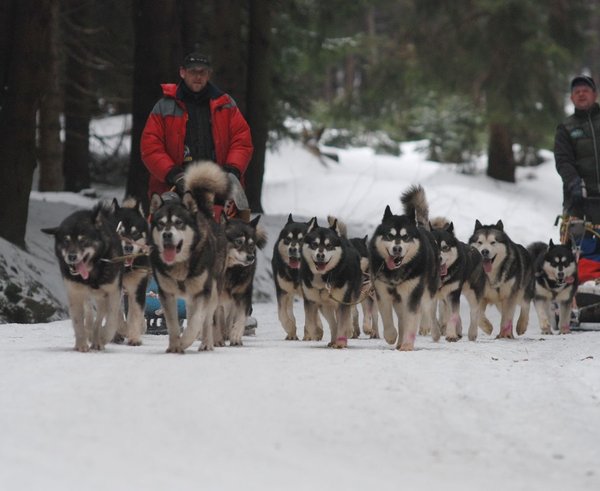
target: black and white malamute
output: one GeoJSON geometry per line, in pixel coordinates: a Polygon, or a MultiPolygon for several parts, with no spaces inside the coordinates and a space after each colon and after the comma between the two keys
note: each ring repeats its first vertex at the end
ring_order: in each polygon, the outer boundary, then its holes
{"type": "MultiPolygon", "coordinates": [[[[286,334],[286,340],[298,340],[296,321],[293,311],[294,299],[303,297],[300,279],[300,269],[303,243],[309,226],[313,226],[316,219],[312,219],[308,222],[295,221],[290,213],[287,222],[282,228],[274,245],[272,260],[272,270],[278,307],[278,314],[279,320],[286,334]]],[[[319,320],[314,340],[321,340],[323,335],[322,325],[319,320]]],[[[303,340],[309,340],[310,336],[305,328],[303,340]]]]}
{"type": "Polygon", "coordinates": [[[258,225],[260,214],[249,222],[239,219],[225,220],[224,230],[227,246],[226,266],[223,289],[221,293],[220,304],[216,321],[217,327],[215,343],[223,346],[225,338],[229,340],[230,346],[241,346],[246,321],[251,309],[254,277],[256,269],[257,248],[261,249],[265,246],[267,239],[265,230],[258,225]]]}
{"type": "Polygon", "coordinates": [[[397,349],[405,351],[413,350],[417,332],[421,326],[425,326],[425,330],[430,331],[433,319],[431,319],[432,303],[439,287],[439,253],[436,243],[429,229],[428,207],[424,190],[421,186],[412,186],[400,197],[404,208],[404,215],[394,215],[388,205],[385,210],[382,221],[375,230],[370,242],[370,250],[371,274],[375,289],[378,306],[384,329],[384,337],[389,344],[397,343],[397,349]],[[393,315],[394,311],[398,318],[398,328],[395,327],[393,315]]]}
{"type": "Polygon", "coordinates": [[[182,353],[201,335],[201,350],[214,350],[214,319],[224,282],[226,251],[226,242],[222,227],[213,220],[213,208],[215,197],[225,199],[229,190],[229,180],[222,168],[211,162],[196,162],[187,167],[185,177],[185,193],[181,200],[174,199],[166,201],[158,195],[151,196],[150,211],[151,215],[150,234],[152,247],[150,259],[159,289],[159,298],[163,308],[169,336],[167,352],[182,353]],[[177,297],[185,298],[186,303],[187,325],[181,333],[178,320],[177,297]]]}
{"type": "Polygon", "coordinates": [[[55,237],[55,254],[58,260],[68,297],[69,311],[75,334],[75,350],[82,352],[93,350],[102,350],[113,338],[119,326],[122,314],[121,299],[122,263],[118,260],[123,254],[120,239],[116,232],[116,225],[113,208],[110,203],[100,202],[91,210],[76,211],[63,220],[59,226],[41,230],[55,237]]]}
{"type": "MultiPolygon", "coordinates": [[[[349,239],[350,243],[359,252],[362,277],[360,303],[362,314],[362,327],[363,333],[373,339],[379,339],[378,318],[378,313],[375,295],[371,293],[372,288],[372,284],[370,272],[369,247],[368,235],[361,238],[355,237],[349,239]]],[[[353,338],[358,338],[360,334],[359,312],[357,306],[353,306],[353,338]]]]}
{"type": "Polygon", "coordinates": [[[129,345],[136,346],[142,343],[141,336],[145,331],[146,325],[144,317],[146,298],[146,289],[149,279],[150,273],[148,225],[140,201],[130,198],[124,201],[121,207],[115,199],[113,205],[115,212],[116,230],[120,238],[123,251],[123,290],[126,296],[127,310],[126,320],[119,329],[116,340],[121,341],[126,338],[129,345]]]}
{"type": "Polygon", "coordinates": [[[548,244],[541,242],[535,242],[529,245],[527,249],[532,256],[535,279],[535,288],[534,305],[537,313],[542,334],[553,334],[553,329],[565,334],[570,332],[570,320],[573,301],[578,287],[578,276],[576,259],[570,245],[554,244],[551,239],[548,244]],[[557,326],[552,303],[558,304],[559,310],[559,321],[557,326]]]}
{"type": "Polygon", "coordinates": [[[436,297],[440,303],[441,321],[433,323],[432,338],[438,340],[442,332],[445,332],[445,337],[448,342],[458,341],[462,336],[462,328],[460,314],[460,295],[464,295],[469,305],[470,311],[470,320],[468,334],[469,340],[476,341],[478,328],[480,305],[484,290],[486,279],[483,269],[481,255],[476,249],[458,240],[454,233],[454,227],[452,222],[448,222],[439,227],[432,226],[432,231],[439,249],[440,257],[440,286],[436,297]]]}
{"type": "Polygon", "coordinates": [[[492,333],[493,327],[484,315],[487,304],[494,304],[500,312],[501,316],[499,338],[513,338],[513,319],[516,308],[520,304],[520,311],[516,329],[518,335],[524,334],[528,326],[530,303],[534,294],[534,278],[531,258],[525,247],[512,241],[505,232],[501,219],[494,225],[483,225],[476,219],[473,235],[469,240],[469,244],[475,247],[481,254],[483,268],[486,275],[486,282],[480,315],[480,327],[488,334],[492,333]]]}
{"type": "Polygon", "coordinates": [[[336,348],[346,348],[348,338],[352,336],[352,306],[359,298],[362,279],[359,254],[340,231],[336,221],[330,228],[319,227],[315,219],[308,230],[303,243],[300,276],[304,299],[305,319],[305,327],[311,339],[317,339],[320,324],[319,311],[323,314],[330,328],[331,340],[328,346],[336,348]]]}

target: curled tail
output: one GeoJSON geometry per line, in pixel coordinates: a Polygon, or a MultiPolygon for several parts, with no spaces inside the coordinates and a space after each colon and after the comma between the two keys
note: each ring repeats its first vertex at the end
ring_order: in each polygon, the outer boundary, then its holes
{"type": "Polygon", "coordinates": [[[405,214],[410,217],[414,217],[418,225],[427,229],[428,231],[430,229],[429,220],[429,209],[424,189],[421,185],[413,185],[403,193],[400,199],[403,206],[405,214]]]}
{"type": "Polygon", "coordinates": [[[226,199],[230,190],[229,180],[226,173],[219,165],[209,161],[199,161],[191,164],[186,168],[185,175],[185,189],[190,192],[194,200],[199,211],[204,214],[207,218],[212,218],[215,198],[226,199]]]}

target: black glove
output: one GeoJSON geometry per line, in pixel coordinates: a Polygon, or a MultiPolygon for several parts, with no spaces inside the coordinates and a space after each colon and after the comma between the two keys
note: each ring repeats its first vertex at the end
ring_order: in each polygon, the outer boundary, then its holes
{"type": "Polygon", "coordinates": [[[185,192],[185,182],[184,178],[185,176],[183,168],[177,166],[170,170],[165,179],[166,183],[170,185],[175,187],[177,193],[182,197],[185,192]]]}
{"type": "Polygon", "coordinates": [[[241,179],[241,174],[239,170],[239,169],[229,164],[223,164],[222,167],[225,171],[232,174],[239,180],[241,179]]]}
{"type": "Polygon", "coordinates": [[[581,207],[583,204],[583,183],[581,177],[576,177],[570,181],[567,188],[568,190],[571,202],[571,206],[577,207],[581,207]]]}

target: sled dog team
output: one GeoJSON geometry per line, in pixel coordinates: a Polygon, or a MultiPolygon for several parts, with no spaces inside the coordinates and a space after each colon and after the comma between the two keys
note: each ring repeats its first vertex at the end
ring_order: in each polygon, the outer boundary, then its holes
{"type": "MultiPolygon", "coordinates": [[[[272,260],[279,319],[289,341],[299,339],[293,309],[295,297],[303,299],[305,318],[303,340],[322,340],[324,319],[330,329],[330,347],[345,348],[349,339],[360,335],[358,305],[362,308],[362,332],[378,339],[380,316],[385,340],[400,350],[413,350],[417,334],[429,334],[437,341],[443,334],[447,341],[457,341],[463,334],[459,312],[460,298],[464,294],[470,308],[468,339],[476,340],[478,328],[491,335],[493,327],[485,315],[486,306],[493,303],[501,313],[499,338],[512,338],[514,312],[520,307],[516,330],[520,336],[527,328],[530,303],[533,299],[544,335],[557,329],[552,303],[560,305],[558,328],[562,334],[569,331],[570,309],[577,287],[576,259],[570,247],[558,244],[534,243],[527,249],[509,239],[500,220],[494,225],[483,225],[477,220],[468,245],[455,238],[452,222],[441,218],[431,220],[423,187],[414,185],[400,197],[404,213],[396,216],[388,205],[372,237],[348,238],[344,222],[329,216],[327,226],[319,226],[315,217],[307,222],[295,222],[290,214],[275,243],[272,260]]],[[[55,237],[55,252],[68,295],[69,311],[75,334],[76,351],[102,350],[111,340],[139,346],[145,328],[144,307],[148,278],[153,272],[158,286],[169,338],[167,352],[182,353],[200,338],[200,350],[212,350],[214,346],[241,345],[245,323],[250,310],[257,249],[266,246],[266,234],[257,217],[250,221],[223,218],[221,224],[213,220],[213,203],[229,194],[229,179],[217,164],[199,161],[187,167],[184,196],[152,195],[149,225],[139,203],[129,200],[98,203],[93,209],[74,212],[57,227],[42,229],[55,237]],[[185,328],[179,325],[176,299],[185,298],[187,317],[185,328]]]]}

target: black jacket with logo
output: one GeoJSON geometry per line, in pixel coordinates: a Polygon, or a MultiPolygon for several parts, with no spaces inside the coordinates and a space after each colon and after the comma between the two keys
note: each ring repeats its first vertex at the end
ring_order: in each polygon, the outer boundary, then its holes
{"type": "Polygon", "coordinates": [[[555,136],[554,149],[556,168],[562,179],[564,202],[569,204],[568,187],[576,177],[581,177],[585,184],[588,196],[600,196],[600,105],[596,102],[588,111],[577,110],[557,127],[555,136]]]}

